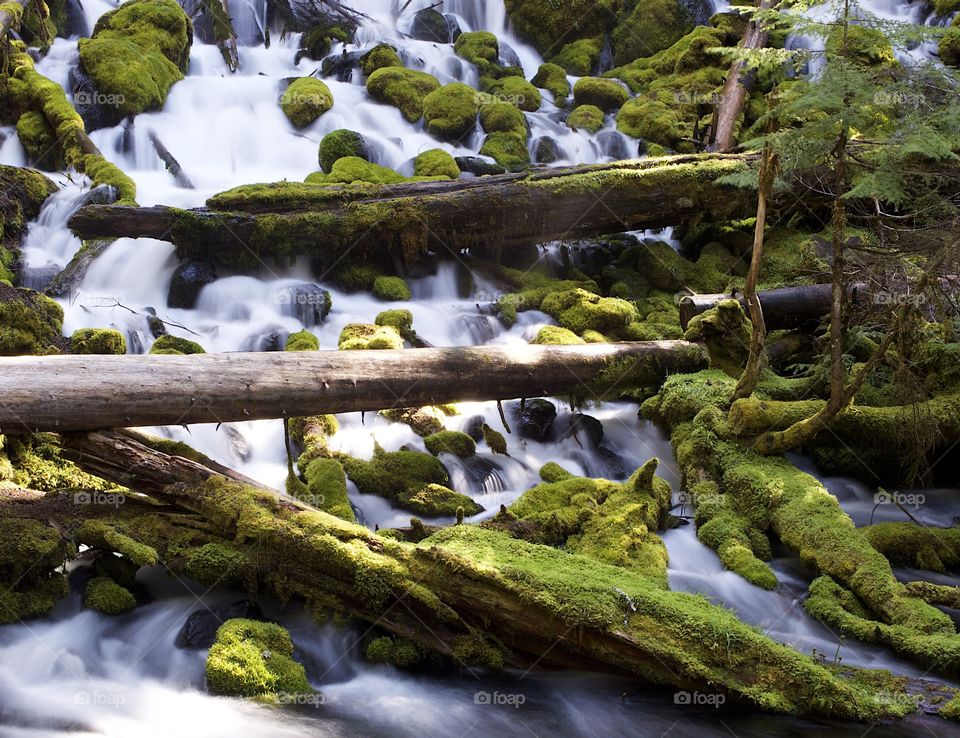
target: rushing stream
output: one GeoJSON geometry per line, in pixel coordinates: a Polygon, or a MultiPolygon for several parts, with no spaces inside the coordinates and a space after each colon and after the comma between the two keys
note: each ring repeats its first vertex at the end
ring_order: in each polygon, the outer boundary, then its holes
{"type": "MultiPolygon", "coordinates": [[[[317,704],[277,707],[208,695],[202,686],[205,652],[175,648],[176,636],[190,612],[243,599],[242,593],[199,589],[156,570],[139,573],[154,601],[114,620],[82,608],[76,591],[48,619],[0,628],[0,736],[134,736],[498,735],[804,735],[824,727],[780,717],[743,715],[731,709],[674,704],[674,693],[640,688],[615,679],[580,673],[483,675],[415,675],[364,663],[355,648],[362,630],[318,626],[297,608],[261,601],[265,613],[290,629],[309,677],[323,695],[317,704]],[[484,693],[515,696],[505,704],[485,704],[484,693]]],[[[358,130],[373,143],[375,162],[407,173],[416,154],[441,145],[455,155],[473,155],[483,139],[479,130],[454,147],[405,122],[397,109],[370,101],[360,80],[325,79],[335,98],[334,108],[297,134],[278,105],[283,79],[311,74],[320,63],[306,59],[294,63],[299,39],[274,33],[264,49],[265,2],[249,0],[229,5],[240,41],[240,71],[230,75],[216,46],[194,39],[188,77],[174,86],[162,111],[138,115],[133,123],[95,131],[91,137],[103,153],[136,181],[140,205],[200,206],[212,194],[244,183],[302,179],[316,169],[316,148],[323,135],[339,127],[358,130]],[[150,135],[155,133],[181,164],[196,189],[179,188],[154,152],[150,135]]],[[[385,306],[368,294],[348,294],[328,285],[334,309],[320,325],[290,300],[290,287],[316,280],[305,263],[283,270],[264,264],[257,277],[224,274],[203,290],[194,310],[169,308],[166,295],[177,262],[170,242],[121,238],[105,249],[61,302],[66,336],[81,327],[114,327],[126,333],[130,352],[147,352],[153,339],[146,319],[155,312],[175,334],[198,341],[210,352],[252,350],[305,327],[317,335],[323,349],[335,349],[340,330],[350,322],[370,322],[385,306]]],[[[638,417],[635,404],[609,403],[583,411],[602,422],[604,434],[599,445],[570,430],[574,412],[554,398],[559,411],[553,441],[510,441],[512,457],[496,456],[484,446],[468,461],[444,455],[454,488],[475,498],[492,515],[538,481],[539,467],[554,460],[578,475],[623,479],[653,455],[682,503],[678,474],[664,433],[638,417]]],[[[779,641],[832,659],[919,676],[921,671],[875,646],[844,642],[806,614],[800,602],[811,577],[797,559],[784,557],[772,562],[782,584],[775,592],[763,591],[723,568],[713,551],[700,544],[691,523],[666,533],[671,588],[707,594],[779,641]]],[[[525,344],[551,317],[526,311],[511,330],[476,308],[501,289],[450,259],[429,275],[410,278],[414,299],[394,306],[411,309],[417,334],[433,345],[525,344]]],[[[187,442],[213,458],[280,490],[287,466],[281,421],[253,422],[151,430],[187,442]]],[[[455,55],[451,46],[413,40],[405,35],[414,11],[435,3],[415,0],[397,20],[397,3],[386,0],[351,0],[350,5],[371,17],[349,50],[391,40],[402,49],[408,66],[425,69],[443,82],[479,83],[474,68],[455,55]]],[[[52,173],[62,187],[31,225],[23,250],[24,285],[41,289],[69,262],[81,243],[65,228],[67,219],[88,195],[88,183],[52,173]]],[[[617,132],[612,122],[596,136],[570,130],[545,92],[542,110],[529,114],[532,152],[543,135],[555,139],[563,163],[599,162],[637,155],[637,143],[617,132]]],[[[542,61],[536,51],[512,34],[502,0],[447,0],[442,10],[456,14],[463,30],[489,29],[499,36],[503,55],[522,65],[529,79],[542,61]]],[[[360,413],[342,415],[333,447],[369,459],[377,442],[389,451],[408,446],[423,450],[423,440],[404,425],[360,413]]],[[[893,505],[874,512],[873,491],[851,479],[824,479],[859,526],[903,514],[893,505]]],[[[376,496],[359,494],[350,482],[351,498],[363,523],[385,527],[408,524],[410,515],[376,496]]],[[[77,40],[57,39],[37,69],[69,90],[77,40]]],[[[492,427],[503,430],[495,403],[461,404],[461,415],[445,419],[448,429],[461,430],[481,416],[492,427]]],[[[10,128],[0,144],[0,163],[26,165],[25,155],[10,128]]],[[[953,523],[947,504],[937,504],[937,490],[926,490],[928,523],[953,523]]],[[[87,27],[114,5],[100,0],[82,1],[87,27]]],[[[862,735],[863,726],[831,726],[833,735],[862,735]]],[[[878,11],[894,17],[906,6],[877,1],[878,11]]],[[[889,729],[875,726],[870,735],[895,735],[889,729]]],[[[921,572],[897,571],[903,578],[918,578],[921,572]]]]}

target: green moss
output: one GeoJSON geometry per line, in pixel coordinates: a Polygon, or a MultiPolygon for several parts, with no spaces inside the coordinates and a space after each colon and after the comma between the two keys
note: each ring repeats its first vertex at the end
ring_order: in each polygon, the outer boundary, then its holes
{"type": "Polygon", "coordinates": [[[303,666],[293,660],[293,645],[288,632],[277,624],[241,619],[230,619],[218,628],[215,644],[209,650],[206,665],[206,678],[209,689],[216,694],[249,697],[268,695],[285,695],[312,694],[313,690],[308,681],[303,666]]]}
{"type": "Polygon", "coordinates": [[[33,355],[42,355],[59,352],[57,348],[61,340],[63,312],[59,305],[48,297],[30,290],[10,288],[0,284],[0,356],[33,355]]]}
{"type": "Polygon", "coordinates": [[[960,66],[960,29],[955,18],[952,24],[940,38],[938,46],[938,53],[944,64],[955,68],[960,66]]]}
{"type": "Polygon", "coordinates": [[[462,458],[466,458],[476,453],[476,444],[470,436],[462,432],[445,430],[428,436],[424,440],[427,450],[436,457],[442,452],[450,453],[462,458]]]}
{"type": "Polygon", "coordinates": [[[414,160],[414,172],[417,177],[441,177],[453,180],[460,177],[461,171],[452,155],[441,149],[433,149],[420,153],[414,160]]]}
{"type": "Polygon", "coordinates": [[[289,85],[281,98],[281,108],[290,121],[298,128],[303,128],[310,125],[333,106],[334,102],[332,94],[326,84],[320,80],[312,77],[303,77],[295,80],[289,85]]]}
{"type": "Polygon", "coordinates": [[[861,532],[872,547],[879,551],[894,565],[911,567],[943,573],[960,565],[960,528],[937,528],[918,525],[914,523],[885,522],[863,528],[861,532]]]}
{"type": "Polygon", "coordinates": [[[375,184],[394,184],[407,181],[407,178],[393,170],[367,161],[363,158],[355,156],[345,156],[337,159],[332,165],[331,171],[327,174],[320,172],[309,175],[305,181],[309,184],[350,184],[360,182],[375,184]]]}
{"type": "Polygon", "coordinates": [[[93,547],[115,552],[120,554],[137,566],[151,566],[159,563],[159,555],[155,548],[139,542],[124,533],[121,528],[103,521],[93,520],[85,520],[75,533],[77,542],[93,547]]]}
{"type": "Polygon", "coordinates": [[[522,136],[526,139],[527,133],[527,123],[524,115],[519,108],[507,102],[501,101],[496,101],[484,104],[480,110],[480,120],[483,130],[487,133],[510,133],[522,136]]]}
{"type": "Polygon", "coordinates": [[[159,337],[152,346],[149,353],[152,354],[201,354],[206,352],[200,344],[190,340],[174,336],[168,334],[159,337]]]}
{"type": "Polygon", "coordinates": [[[410,300],[412,296],[412,292],[407,284],[402,278],[393,276],[379,276],[374,282],[373,289],[373,293],[378,299],[386,301],[403,301],[410,300]]]}
{"type": "Polygon", "coordinates": [[[54,183],[38,172],[28,169],[0,165],[0,282],[12,285],[14,278],[13,270],[17,257],[17,247],[27,227],[28,222],[36,217],[46,199],[58,189],[54,183]]]}
{"type": "Polygon", "coordinates": [[[381,411],[382,416],[393,422],[399,422],[408,425],[418,436],[425,437],[440,432],[444,429],[443,420],[445,415],[440,408],[429,406],[418,408],[398,408],[381,411]]]}
{"type": "Polygon", "coordinates": [[[690,13],[679,0],[646,0],[637,4],[630,15],[621,19],[613,34],[614,56],[617,64],[626,64],[640,57],[649,57],[670,46],[680,39],[694,27],[693,19],[690,13]]]}
{"type": "Polygon", "coordinates": [[[133,180],[115,165],[102,157],[90,154],[84,157],[82,165],[79,167],[96,185],[105,184],[116,188],[118,192],[118,200],[116,204],[123,205],[136,205],[135,199],[136,195],[136,186],[133,180]]]}
{"type": "Polygon", "coordinates": [[[482,75],[486,73],[492,68],[498,66],[499,54],[499,45],[495,35],[487,31],[464,32],[455,41],[454,48],[456,54],[477,66],[482,75]]]}
{"type": "MultiPolygon", "coordinates": [[[[66,543],[58,531],[53,527],[33,520],[5,517],[0,519],[0,582],[4,583],[3,589],[15,587],[21,582],[29,584],[47,579],[52,570],[62,565],[67,557],[74,552],[66,543]]],[[[0,611],[0,619],[5,619],[5,614],[0,611]]]]}
{"type": "Polygon", "coordinates": [[[344,469],[338,460],[319,457],[310,461],[302,471],[307,481],[306,494],[296,496],[315,507],[349,522],[355,522],[356,518],[349,500],[344,469]]]}
{"type": "Polygon", "coordinates": [[[193,33],[192,23],[175,0],[133,0],[101,16],[90,39],[80,39],[79,46],[81,68],[92,78],[99,94],[107,96],[121,117],[161,108],[172,85],[182,79],[186,70],[193,33]]]}
{"type": "Polygon", "coordinates": [[[501,166],[510,171],[519,171],[529,166],[530,158],[526,142],[526,137],[517,133],[509,133],[495,132],[487,136],[480,150],[480,154],[491,157],[501,166]]]}
{"type": "Polygon", "coordinates": [[[343,328],[338,339],[338,350],[378,350],[391,349],[395,350],[403,348],[403,339],[398,330],[392,326],[381,326],[366,324],[349,324],[343,328]]]}
{"type": "Polygon", "coordinates": [[[318,351],[320,346],[319,340],[314,334],[307,330],[303,330],[289,335],[285,347],[286,351],[300,352],[307,351],[318,351]]]}
{"type": "Polygon", "coordinates": [[[457,140],[474,131],[480,104],[478,93],[473,88],[461,83],[450,83],[431,92],[423,99],[423,113],[428,130],[434,135],[444,139],[457,140]]]}
{"type": "Polygon", "coordinates": [[[503,669],[504,659],[501,649],[490,643],[479,633],[473,633],[469,635],[459,636],[453,641],[452,654],[455,662],[459,665],[496,669],[503,669]]]}
{"type": "Polygon", "coordinates": [[[583,289],[576,289],[548,294],[542,301],[540,309],[554,318],[564,327],[576,334],[581,334],[587,330],[594,330],[607,335],[614,335],[627,327],[631,322],[639,319],[639,315],[635,306],[626,301],[615,298],[604,298],[583,289]]]}
{"type": "Polygon", "coordinates": [[[348,291],[372,290],[374,282],[381,273],[377,268],[367,263],[359,262],[350,262],[339,267],[332,275],[332,281],[338,286],[348,291]]]}
{"type": "Polygon", "coordinates": [[[400,335],[406,338],[414,335],[413,328],[413,316],[410,310],[404,309],[397,309],[384,311],[378,314],[375,319],[375,324],[379,326],[389,326],[395,328],[400,335]]]}
{"type": "Polygon", "coordinates": [[[588,38],[574,41],[563,46],[552,60],[569,74],[580,76],[590,75],[599,65],[599,61],[602,48],[602,41],[598,38],[588,38]]]}
{"type": "Polygon", "coordinates": [[[678,148],[682,139],[693,132],[678,115],[676,109],[661,100],[638,97],[630,100],[621,108],[616,118],[618,130],[629,136],[661,144],[670,148],[678,148]]]}
{"type": "Polygon", "coordinates": [[[403,67],[402,61],[393,47],[386,44],[379,44],[363,55],[360,59],[360,67],[364,74],[368,76],[379,69],[387,67],[403,67]]]}
{"type": "Polygon", "coordinates": [[[397,66],[380,68],[373,72],[367,80],[367,89],[372,98],[398,108],[406,120],[412,123],[417,122],[423,115],[425,97],[439,88],[440,84],[435,77],[424,72],[410,70],[397,66]]]}
{"type": "Polygon", "coordinates": [[[64,167],[64,159],[58,144],[56,132],[39,111],[27,110],[18,119],[16,127],[18,138],[32,161],[41,166],[51,169],[59,169],[64,167]]]}
{"type": "Polygon", "coordinates": [[[567,97],[570,93],[570,84],[566,72],[562,66],[554,63],[544,63],[539,68],[537,73],[531,81],[535,86],[548,91],[553,95],[555,104],[561,107],[565,105],[567,97]]]}
{"type": "Polygon", "coordinates": [[[196,548],[189,549],[184,558],[184,572],[192,579],[205,586],[232,586],[249,587],[254,579],[252,569],[254,565],[245,554],[233,547],[219,542],[210,542],[196,548]]]}
{"type": "Polygon", "coordinates": [[[591,105],[605,112],[614,112],[623,106],[629,98],[629,94],[623,86],[614,80],[589,77],[585,77],[578,80],[574,86],[574,103],[576,107],[591,105]]]}
{"type": "Polygon", "coordinates": [[[484,510],[467,496],[457,493],[447,487],[449,476],[440,461],[430,454],[408,451],[386,452],[378,448],[370,461],[347,458],[343,461],[347,474],[361,492],[382,496],[415,513],[430,516],[454,516],[458,507],[463,507],[469,516],[484,510]]]}
{"type": "Polygon", "coordinates": [[[561,345],[586,344],[585,340],[581,338],[571,331],[565,328],[557,326],[544,326],[538,331],[537,335],[531,342],[532,344],[543,345],[561,345]]]}
{"type": "Polygon", "coordinates": [[[751,330],[742,306],[738,300],[729,299],[720,301],[715,307],[691,319],[684,335],[684,340],[705,343],[710,353],[712,366],[725,370],[733,376],[739,376],[741,370],[746,364],[749,352],[751,330]]]}
{"type": "MultiPolygon", "coordinates": [[[[529,41],[543,54],[548,54],[564,45],[583,38],[594,38],[613,28],[618,22],[617,13],[620,9],[621,0],[527,0],[506,0],[505,4],[508,15],[518,34],[529,41]]],[[[578,74],[587,74],[588,70],[578,74]]]]}
{"type": "Polygon", "coordinates": [[[595,106],[589,105],[580,105],[570,113],[565,123],[570,127],[576,129],[583,129],[592,134],[597,132],[604,126],[605,118],[603,111],[595,106]]]}
{"type": "Polygon", "coordinates": [[[942,705],[938,711],[938,714],[943,718],[954,721],[960,721],[960,693],[957,693],[948,701],[942,705]]]}
{"type": "Polygon", "coordinates": [[[484,441],[495,454],[505,455],[509,455],[506,441],[503,435],[485,423],[482,425],[482,432],[484,441]]]}
{"type": "Polygon", "coordinates": [[[126,342],[123,334],[119,331],[112,329],[96,329],[91,328],[76,330],[71,337],[71,352],[75,354],[95,354],[118,355],[126,354],[126,342]]]}
{"type": "Polygon", "coordinates": [[[338,159],[346,157],[358,157],[365,160],[368,156],[367,149],[363,136],[357,132],[346,129],[338,129],[324,136],[319,147],[319,163],[323,172],[329,173],[338,159]]]}
{"type": "Polygon", "coordinates": [[[84,606],[96,610],[106,615],[115,616],[133,609],[137,603],[132,593],[128,590],[107,577],[95,577],[88,582],[84,594],[84,606]]]}
{"type": "Polygon", "coordinates": [[[367,662],[392,665],[398,668],[408,668],[420,662],[423,658],[423,653],[417,645],[405,638],[380,637],[372,639],[367,645],[365,655],[367,662]]]}
{"type": "Polygon", "coordinates": [[[490,84],[489,92],[501,101],[505,101],[525,111],[534,112],[540,109],[542,102],[542,97],[535,86],[521,77],[513,76],[506,76],[490,84]]]}

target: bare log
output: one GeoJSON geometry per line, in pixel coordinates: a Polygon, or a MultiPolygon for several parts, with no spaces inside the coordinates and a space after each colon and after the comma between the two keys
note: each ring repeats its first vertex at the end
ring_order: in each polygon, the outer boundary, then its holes
{"type": "Polygon", "coordinates": [[[179,162],[170,152],[165,146],[154,131],[149,131],[149,138],[154,149],[158,156],[163,162],[167,170],[173,177],[177,185],[182,188],[189,189],[194,189],[193,183],[184,172],[179,162]]]}
{"type": "Polygon", "coordinates": [[[169,355],[12,357],[0,359],[0,429],[4,432],[93,430],[107,428],[221,422],[302,416],[473,401],[578,393],[589,389],[602,396],[605,387],[630,384],[658,385],[668,373],[697,371],[709,363],[701,346],[683,341],[655,341],[601,345],[446,348],[393,351],[344,351],[208,354],[184,356],[169,355]]]}
{"type": "Polygon", "coordinates": [[[391,250],[408,256],[429,248],[441,252],[471,248],[511,247],[644,228],[664,227],[698,216],[719,219],[746,214],[753,210],[749,192],[716,183],[718,179],[749,167],[754,155],[708,155],[667,157],[439,182],[409,183],[377,187],[325,186],[291,183],[246,186],[212,197],[203,209],[187,210],[161,206],[141,209],[96,205],[81,208],[71,219],[70,227],[83,238],[123,236],[161,238],[174,242],[181,258],[202,257],[233,265],[255,264],[264,257],[305,254],[333,259],[351,249],[391,250]]]}
{"type": "MultiPolygon", "coordinates": [[[[830,311],[831,299],[831,284],[818,284],[779,288],[758,293],[765,323],[768,330],[797,328],[818,321],[830,311]]],[[[729,294],[702,294],[685,296],[680,300],[679,309],[681,325],[685,331],[692,318],[716,306],[718,302],[728,299],[738,299],[747,310],[747,300],[743,295],[729,294]]],[[[852,305],[864,302],[867,298],[866,286],[862,284],[856,284],[848,287],[848,294],[852,305]]]]}

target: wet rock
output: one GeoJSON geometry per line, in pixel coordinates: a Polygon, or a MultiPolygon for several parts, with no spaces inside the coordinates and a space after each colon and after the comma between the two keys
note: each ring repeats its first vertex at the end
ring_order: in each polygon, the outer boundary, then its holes
{"type": "Polygon", "coordinates": [[[248,442],[241,432],[231,425],[222,426],[229,439],[230,450],[235,457],[241,461],[245,462],[249,461],[252,455],[252,451],[248,442]]]}
{"type": "Polygon", "coordinates": [[[258,605],[250,600],[243,600],[224,606],[199,609],[191,613],[176,637],[175,644],[178,648],[196,650],[208,648],[214,643],[217,630],[222,623],[233,618],[243,618],[257,620],[264,620],[264,616],[258,605]]]}
{"type": "Polygon", "coordinates": [[[482,345],[490,341],[496,336],[495,322],[490,316],[476,315],[462,315],[457,318],[456,327],[459,335],[469,335],[472,341],[473,345],[482,345]]]}
{"type": "Polygon", "coordinates": [[[611,450],[601,446],[596,449],[596,455],[605,467],[605,471],[601,476],[615,480],[619,480],[627,478],[633,470],[628,465],[625,459],[611,450]]]}
{"type": "Polygon", "coordinates": [[[474,441],[479,442],[483,440],[483,436],[482,427],[485,421],[484,416],[480,415],[470,417],[463,427],[463,432],[470,436],[474,441]]]}
{"type": "Polygon", "coordinates": [[[491,159],[477,156],[464,156],[462,157],[455,157],[455,161],[462,172],[470,173],[477,176],[488,175],[503,174],[506,170],[491,159]]]}
{"type": "Polygon", "coordinates": [[[144,310],[147,314],[146,320],[148,329],[151,334],[154,338],[158,338],[163,335],[167,335],[166,323],[157,316],[154,308],[149,307],[144,310]]]}
{"type": "Polygon", "coordinates": [[[68,265],[54,277],[45,291],[49,295],[55,297],[65,297],[73,292],[83,279],[89,266],[112,244],[113,240],[91,240],[76,254],[68,265]]]}
{"type": "Polygon", "coordinates": [[[499,42],[499,62],[502,67],[517,67],[522,68],[522,63],[516,51],[501,39],[499,42]]]}
{"type": "Polygon", "coordinates": [[[537,163],[546,164],[554,163],[564,157],[556,140],[548,136],[538,138],[535,144],[535,159],[537,163]]]}
{"type": "Polygon", "coordinates": [[[119,193],[116,187],[110,185],[102,184],[91,189],[80,198],[77,205],[77,209],[84,206],[93,204],[100,205],[114,204],[119,197],[119,193]]]}
{"type": "Polygon", "coordinates": [[[210,262],[199,260],[188,260],[181,264],[174,272],[168,292],[168,307],[175,308],[192,309],[203,287],[215,281],[217,277],[214,265],[210,262]]]}
{"type": "Polygon", "coordinates": [[[596,449],[604,438],[604,431],[602,423],[594,417],[580,413],[575,413],[562,418],[565,427],[561,435],[561,440],[575,435],[583,445],[596,449]]]}
{"type": "Polygon", "coordinates": [[[553,425],[557,415],[555,404],[543,399],[534,399],[521,403],[516,403],[511,406],[511,414],[517,426],[516,431],[521,438],[526,438],[542,442],[552,440],[553,436],[553,425]]]}
{"type": "Polygon", "coordinates": [[[329,292],[316,284],[307,282],[286,287],[278,296],[281,303],[281,314],[297,318],[307,328],[320,325],[330,312],[332,305],[332,300],[329,292]]]}
{"type": "Polygon", "coordinates": [[[265,328],[261,332],[249,337],[243,342],[242,350],[252,352],[267,352],[284,351],[289,334],[289,331],[280,326],[274,325],[265,328]]]}
{"type": "Polygon", "coordinates": [[[358,67],[360,58],[364,52],[357,51],[349,52],[345,50],[342,53],[329,55],[322,60],[321,65],[321,75],[324,77],[333,77],[342,82],[350,82],[353,75],[354,69],[358,67]]]}
{"type": "Polygon", "coordinates": [[[597,133],[596,140],[603,154],[618,160],[633,158],[637,152],[631,150],[634,144],[626,137],[617,131],[607,130],[597,133]]]}
{"type": "Polygon", "coordinates": [[[452,43],[461,35],[461,29],[455,15],[445,15],[432,8],[428,8],[417,12],[414,17],[413,23],[411,27],[410,34],[414,39],[439,43],[452,43]]]}
{"type": "Polygon", "coordinates": [[[72,94],[74,107],[83,120],[85,129],[88,133],[103,128],[116,126],[125,118],[116,104],[106,104],[113,101],[107,96],[100,94],[91,78],[87,75],[78,66],[71,69],[68,80],[69,87],[72,94]]]}

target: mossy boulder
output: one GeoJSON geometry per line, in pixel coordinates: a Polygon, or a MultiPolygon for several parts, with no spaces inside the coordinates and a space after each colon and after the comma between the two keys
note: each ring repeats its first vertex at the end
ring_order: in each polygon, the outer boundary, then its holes
{"type": "Polygon", "coordinates": [[[548,91],[553,95],[555,104],[560,107],[566,105],[566,99],[570,92],[570,85],[566,72],[562,66],[554,63],[544,63],[539,68],[537,73],[531,81],[533,85],[548,91]]]}
{"type": "Polygon", "coordinates": [[[0,356],[33,355],[43,355],[51,353],[58,353],[64,342],[62,335],[63,310],[58,304],[48,297],[31,290],[13,288],[0,283],[0,356]]]}
{"type": "Polygon", "coordinates": [[[576,334],[566,328],[558,326],[544,326],[538,332],[536,336],[530,343],[540,345],[565,345],[586,344],[585,340],[576,334]]]}
{"type": "Polygon", "coordinates": [[[320,80],[312,77],[304,77],[295,80],[289,85],[281,98],[281,108],[290,121],[298,128],[303,128],[309,126],[332,107],[334,102],[332,94],[326,84],[320,80]]]}
{"type": "Polygon", "coordinates": [[[364,74],[368,76],[379,69],[387,67],[403,67],[402,62],[397,52],[392,46],[385,44],[379,44],[361,56],[359,61],[360,67],[364,74]]]}
{"type": "Polygon", "coordinates": [[[316,335],[306,330],[289,334],[284,350],[294,352],[315,351],[319,350],[320,345],[319,340],[316,335]]]}
{"type": "Polygon", "coordinates": [[[685,340],[706,344],[711,357],[711,366],[727,371],[732,376],[737,377],[746,363],[749,352],[751,330],[742,306],[737,299],[721,300],[716,306],[691,319],[684,335],[685,340]]]}
{"type": "Polygon", "coordinates": [[[364,160],[368,159],[368,151],[366,142],[362,135],[354,131],[346,129],[338,129],[325,135],[319,146],[319,163],[323,173],[330,173],[336,161],[345,157],[358,157],[364,160]]]}
{"type": "Polygon", "coordinates": [[[441,87],[439,81],[430,74],[397,66],[379,68],[371,74],[367,81],[367,90],[374,99],[398,108],[408,122],[415,123],[423,117],[425,97],[441,87]]]}
{"type": "MultiPolygon", "coordinates": [[[[68,589],[65,576],[54,571],[69,557],[76,554],[76,548],[67,543],[57,530],[47,524],[31,520],[3,517],[0,521],[0,624],[8,624],[47,614],[62,597],[66,596],[68,589]]],[[[5,460],[4,455],[0,452],[0,460],[5,460]]]]}
{"type": "Polygon", "coordinates": [[[604,112],[599,108],[592,105],[580,105],[571,112],[567,118],[566,123],[569,127],[576,129],[582,129],[592,134],[597,132],[605,125],[605,119],[604,112]]]}
{"type": "Polygon", "coordinates": [[[444,428],[443,421],[446,415],[442,408],[431,406],[416,408],[395,408],[381,411],[381,415],[391,421],[402,423],[409,426],[417,435],[424,437],[441,432],[444,428]]]}
{"type": "Polygon", "coordinates": [[[57,186],[42,174],[29,169],[0,165],[0,283],[13,284],[14,278],[14,270],[18,256],[17,245],[26,231],[28,222],[37,217],[43,204],[47,198],[58,190],[57,186]]]}
{"type": "Polygon", "coordinates": [[[83,601],[85,606],[107,615],[114,616],[119,615],[132,609],[137,605],[136,600],[131,592],[108,577],[95,577],[89,581],[85,589],[83,601]]]}
{"type": "Polygon", "coordinates": [[[367,645],[365,652],[365,659],[371,663],[386,664],[401,668],[408,668],[420,662],[424,656],[419,647],[408,639],[385,636],[372,639],[367,645]]]}
{"type": "Polygon", "coordinates": [[[679,0],[645,0],[636,5],[629,15],[622,18],[613,32],[614,57],[617,64],[626,64],[640,57],[649,57],[672,45],[690,31],[694,26],[694,18],[687,5],[679,0]]]}
{"type": "Polygon", "coordinates": [[[126,353],[126,343],[124,335],[120,331],[113,329],[102,329],[86,328],[75,331],[71,337],[71,352],[75,354],[89,354],[122,355],[126,353]]]}
{"type": "Polygon", "coordinates": [[[381,273],[378,269],[369,263],[357,262],[349,262],[339,267],[332,275],[332,281],[339,287],[349,292],[353,292],[365,290],[371,290],[376,279],[381,273]]]}
{"type": "Polygon", "coordinates": [[[588,77],[584,77],[577,81],[574,87],[574,106],[591,105],[605,112],[614,112],[623,106],[629,98],[629,94],[623,86],[614,80],[588,77]]]}
{"type": "Polygon", "coordinates": [[[671,148],[679,149],[682,140],[692,134],[692,128],[688,128],[678,114],[677,108],[658,99],[643,97],[636,97],[624,104],[617,115],[616,120],[618,130],[632,137],[659,144],[671,148]]]}
{"type": "Polygon", "coordinates": [[[311,460],[301,470],[306,481],[306,490],[294,495],[298,499],[326,512],[349,522],[355,522],[356,518],[349,500],[344,469],[340,462],[335,459],[318,457],[311,460]]]}
{"type": "Polygon", "coordinates": [[[505,436],[485,423],[481,426],[481,430],[484,441],[495,454],[505,455],[509,455],[505,436]]]}
{"type": "Polygon", "coordinates": [[[538,89],[524,78],[517,76],[505,76],[490,84],[488,92],[498,99],[509,103],[524,111],[535,112],[540,109],[542,102],[542,97],[538,89]]]}
{"type": "Polygon", "coordinates": [[[382,326],[366,324],[348,324],[342,330],[338,340],[338,350],[397,350],[403,348],[403,339],[398,330],[392,326],[382,326]]]}
{"type": "Polygon", "coordinates": [[[388,326],[396,329],[398,333],[406,339],[413,336],[413,315],[411,311],[406,309],[396,309],[380,312],[375,319],[375,324],[379,326],[388,326]]]}
{"type": "Polygon", "coordinates": [[[523,112],[515,106],[505,101],[495,101],[484,104],[480,110],[480,120],[483,130],[487,133],[510,133],[526,137],[527,133],[527,123],[523,112]]]}
{"type": "Polygon", "coordinates": [[[380,276],[375,279],[373,286],[373,294],[379,299],[385,301],[406,301],[411,299],[412,293],[405,280],[399,277],[393,276],[380,276]]]}
{"type": "Polygon", "coordinates": [[[501,166],[510,171],[519,171],[528,167],[531,161],[525,135],[517,133],[495,132],[487,136],[480,150],[480,154],[492,157],[501,166]]]}
{"type": "Polygon", "coordinates": [[[960,28],[957,24],[957,19],[955,18],[953,24],[949,27],[944,35],[940,38],[938,50],[939,55],[944,64],[954,67],[960,67],[960,28]]]}
{"type": "Polygon", "coordinates": [[[575,289],[548,294],[543,300],[540,306],[541,310],[557,320],[563,327],[578,335],[589,329],[607,335],[614,335],[623,330],[632,322],[639,320],[639,314],[635,305],[625,300],[614,298],[605,298],[583,289],[575,289]]]}
{"type": "Polygon", "coordinates": [[[477,66],[482,76],[499,65],[499,44],[495,35],[487,31],[463,32],[457,39],[454,46],[456,54],[477,66]]]}
{"type": "Polygon", "coordinates": [[[484,509],[471,499],[448,488],[449,476],[441,462],[432,455],[413,451],[386,452],[378,448],[370,461],[348,458],[343,461],[347,474],[361,492],[382,496],[415,513],[430,516],[454,516],[458,507],[463,507],[468,515],[476,514],[484,509]]]}
{"type": "Polygon", "coordinates": [[[92,80],[100,96],[106,96],[107,104],[117,120],[146,111],[162,108],[171,85],[182,79],[186,71],[193,34],[192,22],[175,0],[132,0],[101,16],[90,39],[81,39],[78,44],[81,68],[92,80]]]}
{"type": "Polygon", "coordinates": [[[454,82],[443,86],[427,95],[423,101],[423,112],[428,130],[434,135],[443,139],[454,140],[460,139],[474,130],[480,105],[479,94],[473,88],[458,82],[454,82]]]}
{"type": "Polygon", "coordinates": [[[211,692],[223,695],[250,697],[269,695],[301,695],[315,693],[306,677],[304,667],[293,659],[293,644],[288,632],[277,624],[237,618],[226,621],[217,631],[216,640],[209,651],[206,663],[206,675],[207,685],[211,692]]]}
{"type": "Polygon", "coordinates": [[[427,450],[436,457],[442,452],[450,453],[461,458],[466,458],[476,453],[476,443],[470,436],[462,432],[445,430],[429,436],[424,439],[427,450]]]}
{"type": "Polygon", "coordinates": [[[432,149],[419,154],[414,160],[414,174],[418,177],[441,177],[453,180],[460,177],[461,171],[452,155],[441,149],[432,149]]]}
{"type": "Polygon", "coordinates": [[[391,169],[368,161],[358,156],[344,156],[335,160],[329,173],[319,172],[313,173],[306,178],[305,183],[319,185],[365,183],[374,184],[394,184],[407,181],[406,177],[391,169]]]}
{"type": "Polygon", "coordinates": [[[205,349],[198,343],[187,339],[167,334],[159,337],[151,347],[149,354],[186,354],[184,355],[205,353],[205,349]]]}
{"type": "Polygon", "coordinates": [[[617,14],[621,7],[622,0],[566,0],[562,2],[555,0],[505,0],[506,11],[519,36],[529,41],[543,54],[548,54],[564,45],[581,39],[597,37],[614,27],[618,21],[617,14]]]}
{"type": "Polygon", "coordinates": [[[589,75],[598,68],[602,47],[601,38],[588,38],[579,40],[566,44],[551,60],[571,75],[584,76],[589,75]]]}

